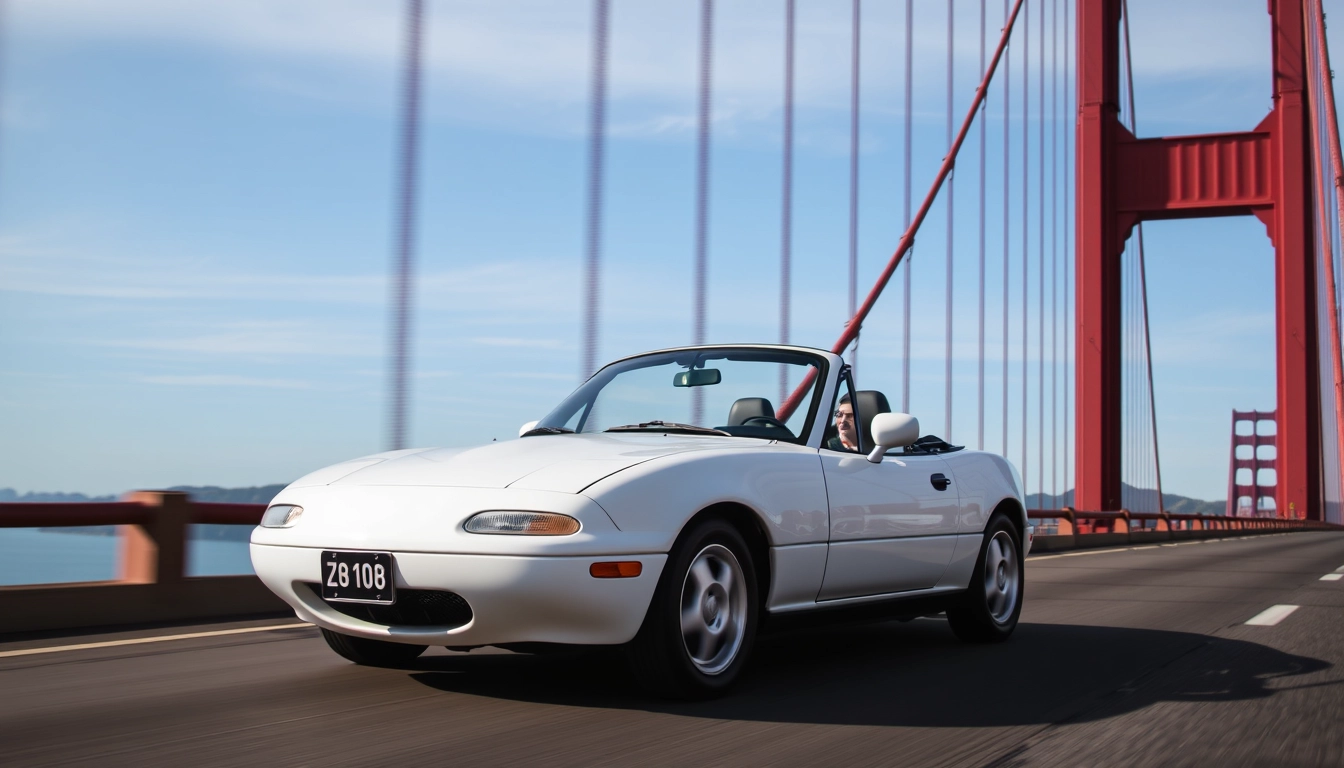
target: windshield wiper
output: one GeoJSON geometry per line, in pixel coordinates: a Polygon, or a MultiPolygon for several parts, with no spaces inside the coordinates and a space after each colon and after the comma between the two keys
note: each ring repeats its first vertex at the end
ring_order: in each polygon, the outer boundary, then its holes
{"type": "Polygon", "coordinates": [[[656,430],[667,432],[671,431],[698,434],[709,434],[725,436],[731,436],[731,434],[722,430],[680,423],[655,420],[636,424],[617,426],[606,429],[605,432],[638,431],[656,430]]]}
{"type": "Polygon", "coordinates": [[[520,437],[524,437],[542,435],[565,434],[570,434],[575,433],[575,430],[565,427],[540,426],[542,427],[536,427],[523,433],[520,437]]]}

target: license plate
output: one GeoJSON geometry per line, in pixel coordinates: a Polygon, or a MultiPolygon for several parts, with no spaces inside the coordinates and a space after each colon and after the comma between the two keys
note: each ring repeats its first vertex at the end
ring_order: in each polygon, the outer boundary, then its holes
{"type": "Polygon", "coordinates": [[[395,599],[392,559],[391,553],[347,551],[322,551],[322,596],[325,600],[345,602],[374,603],[388,605],[393,604],[395,599]]]}

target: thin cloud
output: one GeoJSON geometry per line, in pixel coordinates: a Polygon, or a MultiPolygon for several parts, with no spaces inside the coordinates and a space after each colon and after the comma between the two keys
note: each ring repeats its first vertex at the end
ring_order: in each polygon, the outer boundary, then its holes
{"type": "Polygon", "coordinates": [[[232,375],[182,375],[178,376],[141,376],[137,380],[144,383],[169,386],[214,387],[224,387],[229,388],[244,387],[280,389],[308,389],[312,386],[310,382],[291,379],[258,378],[232,375]]]}

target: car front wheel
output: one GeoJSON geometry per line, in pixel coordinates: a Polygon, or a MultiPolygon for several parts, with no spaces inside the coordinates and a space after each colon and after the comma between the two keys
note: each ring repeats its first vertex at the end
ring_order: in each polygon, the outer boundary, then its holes
{"type": "Polygon", "coordinates": [[[375,640],[345,635],[321,628],[322,636],[332,650],[344,658],[360,665],[380,667],[400,667],[411,663],[426,650],[426,646],[375,640]]]}
{"type": "Polygon", "coordinates": [[[633,671],[639,682],[652,692],[678,698],[702,698],[723,693],[741,673],[751,649],[758,621],[759,599],[751,554],[740,533],[724,520],[712,519],[700,522],[687,532],[672,551],[641,629],[626,649],[633,671]]]}
{"type": "Polygon", "coordinates": [[[970,642],[999,642],[1007,639],[1015,629],[1021,612],[1024,581],[1024,562],[1021,555],[1020,538],[1016,529],[1006,516],[999,514],[991,519],[986,529],[972,579],[965,593],[947,609],[947,617],[952,630],[960,639],[970,642]]]}

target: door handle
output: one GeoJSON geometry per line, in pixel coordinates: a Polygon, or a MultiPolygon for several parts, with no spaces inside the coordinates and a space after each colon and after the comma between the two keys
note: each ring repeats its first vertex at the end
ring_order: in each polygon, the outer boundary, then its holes
{"type": "Polygon", "coordinates": [[[946,476],[942,473],[936,473],[931,476],[930,480],[933,487],[939,491],[945,491],[951,483],[951,479],[946,476]]]}

